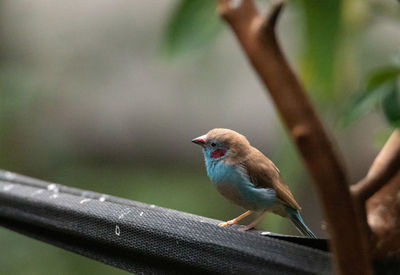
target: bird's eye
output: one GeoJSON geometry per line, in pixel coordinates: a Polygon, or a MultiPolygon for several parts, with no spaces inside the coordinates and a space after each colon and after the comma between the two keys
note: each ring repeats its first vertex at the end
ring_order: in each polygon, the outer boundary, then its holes
{"type": "Polygon", "coordinates": [[[211,143],[211,146],[214,147],[216,146],[216,143],[211,143]]]}

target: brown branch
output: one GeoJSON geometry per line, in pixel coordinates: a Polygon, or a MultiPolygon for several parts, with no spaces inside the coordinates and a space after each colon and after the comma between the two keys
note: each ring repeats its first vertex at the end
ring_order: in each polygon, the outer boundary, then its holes
{"type": "Polygon", "coordinates": [[[367,201],[366,205],[368,216],[368,222],[374,237],[374,241],[372,249],[375,258],[382,258],[395,257],[398,259],[400,255],[400,170],[392,177],[390,181],[386,184],[369,199],[367,201]]]}
{"type": "Polygon", "coordinates": [[[400,130],[395,130],[382,149],[374,161],[370,168],[366,177],[351,187],[351,191],[353,195],[360,203],[364,204],[366,200],[370,197],[376,192],[394,176],[400,169],[400,130]]]}
{"type": "Polygon", "coordinates": [[[283,5],[281,1],[274,4],[269,15],[265,19],[259,15],[252,0],[242,0],[238,7],[232,7],[232,1],[226,0],[219,0],[218,10],[221,16],[229,23],[236,35],[244,51],[261,79],[268,89],[270,94],[302,156],[315,183],[320,197],[331,237],[331,248],[334,253],[337,271],[341,274],[372,274],[369,261],[366,234],[363,234],[349,191],[347,179],[343,168],[327,135],[304,90],[282,54],[275,35],[275,26],[280,11],[283,5]]]}
{"type": "MultiPolygon", "coordinates": [[[[382,209],[381,204],[385,204],[387,198],[393,195],[393,193],[387,194],[387,191],[380,192],[375,196],[373,195],[395,177],[400,177],[398,172],[400,171],[400,130],[395,130],[375,159],[366,176],[356,184],[351,187],[351,192],[357,205],[362,224],[368,233],[370,241],[370,247],[374,252],[374,254],[381,253],[382,255],[381,244],[377,248],[377,243],[384,242],[388,237],[394,235],[381,228],[388,228],[374,221],[382,221],[382,218],[378,219],[376,217],[382,214],[374,208],[382,209]],[[366,202],[372,195],[372,198],[368,208],[369,210],[367,216],[366,202]],[[383,202],[378,202],[380,198],[383,202]],[[383,230],[386,234],[381,234],[383,230]]],[[[391,190],[397,186],[393,183],[389,189],[385,186],[385,190],[391,190]]],[[[390,211],[386,211],[385,219],[389,219],[387,215],[394,214],[390,211]]],[[[396,241],[400,248],[400,240],[396,241]]],[[[392,217],[392,220],[396,220],[396,217],[392,217]]],[[[389,242],[391,244],[395,244],[396,242],[389,242]]],[[[383,249],[383,251],[387,251],[389,249],[383,249]]],[[[389,206],[386,204],[385,209],[389,206]]]]}

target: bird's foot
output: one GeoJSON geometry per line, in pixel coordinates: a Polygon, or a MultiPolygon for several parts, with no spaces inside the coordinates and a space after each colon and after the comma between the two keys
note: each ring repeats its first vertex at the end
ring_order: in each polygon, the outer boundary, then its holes
{"type": "Polygon", "coordinates": [[[235,219],[231,220],[230,220],[226,222],[219,223],[218,226],[223,227],[225,227],[233,225],[238,223],[239,222],[235,219]]]}

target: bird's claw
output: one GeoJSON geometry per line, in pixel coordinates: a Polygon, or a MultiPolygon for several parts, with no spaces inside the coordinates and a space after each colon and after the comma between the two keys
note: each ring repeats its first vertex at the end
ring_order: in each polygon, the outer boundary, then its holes
{"type": "Polygon", "coordinates": [[[232,226],[230,225],[237,224],[237,222],[234,218],[233,220],[230,220],[226,222],[219,223],[218,226],[223,227],[232,226]]]}

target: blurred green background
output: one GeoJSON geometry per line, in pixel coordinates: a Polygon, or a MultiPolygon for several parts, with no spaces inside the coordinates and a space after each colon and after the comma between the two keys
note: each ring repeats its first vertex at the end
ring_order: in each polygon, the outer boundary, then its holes
{"type": "MultiPolygon", "coordinates": [[[[223,220],[231,219],[243,210],[231,205],[218,194],[207,178],[200,149],[189,141],[215,127],[231,128],[246,135],[252,144],[260,149],[276,163],[303,209],[303,217],[317,235],[325,236],[323,220],[315,191],[294,149],[289,141],[270,100],[245,58],[233,35],[216,14],[214,0],[159,1],[92,1],[0,0],[0,168],[55,182],[223,220]]],[[[278,27],[278,35],[290,62],[299,74],[327,127],[336,140],[353,183],[364,175],[375,155],[399,120],[400,100],[397,80],[400,61],[400,5],[394,0],[355,0],[349,1],[289,0],[278,27]],[[390,92],[378,90],[391,81],[390,92]]],[[[0,228],[0,274],[120,274],[124,272],[0,228]]],[[[297,234],[292,225],[279,217],[267,215],[260,226],[267,230],[282,233],[297,234]]],[[[265,10],[268,1],[256,1],[261,10],[265,10]]]]}

